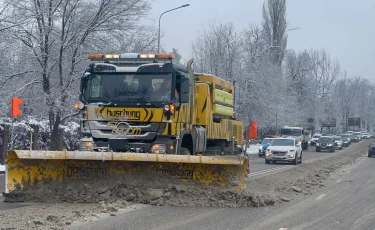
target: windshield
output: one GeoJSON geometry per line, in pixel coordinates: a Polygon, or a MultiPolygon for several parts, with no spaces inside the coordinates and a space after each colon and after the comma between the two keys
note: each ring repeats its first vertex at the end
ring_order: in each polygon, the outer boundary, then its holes
{"type": "Polygon", "coordinates": [[[267,144],[271,143],[273,139],[269,138],[265,138],[262,143],[263,144],[267,144]]]}
{"type": "Polygon", "coordinates": [[[315,134],[314,133],[313,138],[318,138],[322,135],[316,134],[315,134]]]}
{"type": "Polygon", "coordinates": [[[298,129],[281,129],[281,135],[294,136],[301,136],[302,134],[302,130],[298,129]]]}
{"type": "Polygon", "coordinates": [[[84,90],[84,95],[86,100],[91,101],[141,101],[164,102],[171,101],[171,92],[172,88],[171,84],[172,80],[172,74],[127,74],[101,74],[91,75],[84,90]]]}
{"type": "Polygon", "coordinates": [[[294,146],[294,140],[292,139],[275,139],[271,144],[271,146],[294,146]]]}
{"type": "Polygon", "coordinates": [[[318,140],[321,142],[333,142],[333,140],[331,138],[327,137],[322,137],[318,140]]]}
{"type": "Polygon", "coordinates": [[[341,137],[334,137],[334,140],[337,141],[341,141],[342,140],[341,137]]]}
{"type": "Polygon", "coordinates": [[[359,132],[355,132],[352,134],[357,135],[361,135],[361,133],[359,132]]]}

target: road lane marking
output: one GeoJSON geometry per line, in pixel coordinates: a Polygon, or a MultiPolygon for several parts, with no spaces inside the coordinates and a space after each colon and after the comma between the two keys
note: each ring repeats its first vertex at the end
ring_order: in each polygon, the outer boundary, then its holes
{"type": "Polygon", "coordinates": [[[249,174],[248,177],[252,177],[268,173],[278,171],[284,169],[294,167],[292,166],[282,166],[274,168],[258,171],[254,172],[249,174]]]}
{"type": "Polygon", "coordinates": [[[335,182],[338,183],[339,183],[343,180],[341,179],[339,179],[335,182]]]}
{"type": "Polygon", "coordinates": [[[326,197],[326,194],[322,194],[318,196],[315,200],[321,200],[325,195],[326,197]]]}
{"type": "Polygon", "coordinates": [[[289,230],[286,228],[281,228],[278,230],[289,230]]]}

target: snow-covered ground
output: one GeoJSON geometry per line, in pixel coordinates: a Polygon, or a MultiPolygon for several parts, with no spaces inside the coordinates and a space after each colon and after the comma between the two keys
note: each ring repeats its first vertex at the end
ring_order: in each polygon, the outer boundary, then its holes
{"type": "Polygon", "coordinates": [[[246,152],[248,154],[258,154],[259,150],[259,146],[261,145],[257,144],[255,145],[249,145],[246,152]]]}
{"type": "Polygon", "coordinates": [[[0,173],[5,172],[5,166],[0,164],[0,173]]]}

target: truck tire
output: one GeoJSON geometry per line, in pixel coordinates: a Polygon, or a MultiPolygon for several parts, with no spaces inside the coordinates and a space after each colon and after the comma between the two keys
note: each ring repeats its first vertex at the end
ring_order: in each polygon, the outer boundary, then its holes
{"type": "Polygon", "coordinates": [[[179,156],[180,155],[190,155],[190,153],[189,149],[182,147],[181,147],[179,156]]]}
{"type": "Polygon", "coordinates": [[[302,148],[302,150],[307,150],[308,148],[308,142],[304,142],[306,143],[303,143],[302,148]]]}

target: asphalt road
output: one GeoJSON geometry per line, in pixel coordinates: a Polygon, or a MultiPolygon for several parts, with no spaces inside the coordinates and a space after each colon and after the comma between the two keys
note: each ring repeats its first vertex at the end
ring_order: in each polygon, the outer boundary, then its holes
{"type": "MultiPolygon", "coordinates": [[[[279,171],[288,169],[290,167],[295,167],[292,165],[283,163],[279,164],[270,164],[266,165],[263,158],[261,158],[257,156],[251,156],[250,163],[250,172],[249,179],[259,177],[265,174],[269,174],[279,172],[279,171]]],[[[326,152],[315,152],[315,147],[310,145],[308,150],[303,152],[303,162],[305,163],[327,156],[334,153],[326,152]]],[[[5,210],[10,208],[19,207],[20,204],[9,204],[2,202],[3,198],[1,194],[5,189],[5,179],[4,174],[0,174],[0,210],[5,210]]],[[[349,148],[353,147],[353,143],[349,148]]],[[[336,150],[336,153],[340,151],[336,150]]],[[[25,203],[21,205],[26,205],[25,203]]]]}
{"type": "Polygon", "coordinates": [[[224,229],[291,230],[311,230],[315,229],[326,230],[344,229],[357,230],[375,229],[375,175],[374,170],[375,158],[364,157],[354,164],[341,169],[340,173],[332,175],[331,179],[327,181],[326,187],[319,189],[314,195],[287,203],[277,205],[273,207],[255,208],[204,208],[176,207],[138,206],[125,212],[93,222],[74,227],[73,229],[176,229],[205,229],[209,230],[224,229]]]}
{"type": "MultiPolygon", "coordinates": [[[[249,178],[257,177],[261,176],[265,174],[269,174],[278,172],[281,170],[285,170],[289,168],[294,166],[288,163],[266,164],[264,158],[259,157],[256,155],[251,155],[250,158],[250,173],[249,178]]],[[[308,150],[303,151],[303,162],[301,163],[307,163],[312,162],[319,159],[320,158],[328,157],[332,155],[332,154],[338,154],[341,150],[336,150],[335,153],[332,153],[328,151],[318,152],[315,151],[315,146],[309,146],[308,150]]],[[[352,148],[359,143],[354,143],[348,147],[344,147],[343,150],[348,149],[352,148]]]]}

